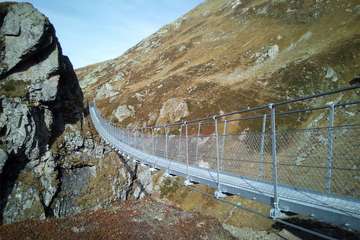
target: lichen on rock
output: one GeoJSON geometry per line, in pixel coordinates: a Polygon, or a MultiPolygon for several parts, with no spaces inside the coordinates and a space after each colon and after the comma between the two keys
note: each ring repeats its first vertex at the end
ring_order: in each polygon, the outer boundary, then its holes
{"type": "Polygon", "coordinates": [[[66,123],[74,123],[81,120],[83,112],[83,95],[71,64],[67,57],[63,55],[53,27],[47,18],[30,4],[9,2],[0,4],[1,31],[0,46],[0,140],[2,153],[1,158],[0,185],[0,222],[9,223],[30,218],[41,218],[52,215],[50,206],[59,189],[58,154],[52,147],[53,142],[62,134],[66,123]],[[24,179],[23,176],[31,176],[24,179]]]}

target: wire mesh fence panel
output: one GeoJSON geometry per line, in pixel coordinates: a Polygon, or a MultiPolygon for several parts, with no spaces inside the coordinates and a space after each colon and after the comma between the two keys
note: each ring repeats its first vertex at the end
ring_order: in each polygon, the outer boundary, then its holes
{"type": "Polygon", "coordinates": [[[350,105],[343,107],[336,107],[335,110],[335,126],[342,125],[359,125],[360,123],[360,119],[359,115],[360,111],[360,104],[353,104],[355,105],[350,105]]]}
{"type": "Polygon", "coordinates": [[[155,143],[154,142],[155,148],[155,155],[159,157],[163,158],[167,157],[165,155],[165,151],[166,139],[164,135],[157,135],[153,137],[155,138],[154,139],[155,143]]]}
{"type": "Polygon", "coordinates": [[[224,172],[228,172],[234,174],[239,175],[253,179],[258,179],[266,181],[271,181],[271,164],[269,150],[272,146],[269,147],[268,135],[265,134],[264,137],[261,133],[249,132],[236,135],[226,135],[220,136],[220,142],[225,141],[223,153],[223,157],[221,161],[221,165],[224,172]],[[263,149],[260,148],[263,143],[263,149]]]}
{"type": "Polygon", "coordinates": [[[216,136],[213,134],[209,135],[200,135],[198,138],[198,159],[196,163],[195,162],[196,166],[203,168],[216,170],[217,168],[216,153],[216,136]]]}
{"type": "Polygon", "coordinates": [[[146,134],[143,139],[143,148],[145,153],[149,154],[153,154],[153,143],[152,139],[153,140],[151,135],[147,134],[146,134]]]}
{"type": "Polygon", "coordinates": [[[178,135],[169,135],[168,138],[168,159],[184,163],[186,162],[185,150],[183,137],[182,137],[178,135]]]}
{"type": "Polygon", "coordinates": [[[278,179],[279,184],[288,185],[297,188],[320,192],[325,192],[327,159],[327,135],[328,137],[327,128],[320,128],[316,129],[296,130],[277,132],[277,141],[278,179]]]}
{"type": "Polygon", "coordinates": [[[198,137],[196,136],[189,136],[188,139],[188,148],[189,164],[193,166],[198,166],[199,162],[197,158],[198,142],[199,144],[198,137]]]}
{"type": "Polygon", "coordinates": [[[336,195],[352,197],[358,199],[360,198],[360,124],[355,126],[337,127],[333,129],[334,139],[333,154],[333,166],[331,182],[331,187],[330,191],[336,195]]]}

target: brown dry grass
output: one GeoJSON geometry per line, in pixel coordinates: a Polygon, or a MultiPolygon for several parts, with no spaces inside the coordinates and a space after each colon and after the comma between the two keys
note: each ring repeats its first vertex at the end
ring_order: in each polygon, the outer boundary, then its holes
{"type": "MultiPolygon", "coordinates": [[[[125,104],[134,106],[136,111],[135,117],[123,123],[123,127],[132,122],[142,123],[148,121],[148,114],[152,112],[158,113],[164,101],[173,97],[184,97],[189,104],[192,119],[217,113],[221,110],[225,112],[238,110],[244,107],[296,96],[300,93],[307,94],[347,84],[359,68],[359,49],[358,44],[360,27],[357,23],[359,16],[350,11],[357,3],[350,0],[339,3],[331,1],[327,4],[305,1],[301,3],[270,3],[266,1],[246,1],[239,7],[232,10],[227,1],[208,1],[187,14],[183,19],[177,21],[182,24],[170,24],[161,30],[168,29],[166,33],[156,33],[121,56],[106,63],[100,73],[96,83],[84,90],[87,99],[92,99],[96,88],[102,84],[111,80],[121,71],[125,76],[125,80],[111,83],[120,93],[111,103],[108,98],[98,103],[106,117],[110,117],[113,111],[117,106],[125,104]],[[261,52],[263,48],[275,44],[279,45],[279,55],[273,60],[268,60],[261,64],[256,63],[255,53],[261,52]],[[329,65],[340,75],[337,83],[331,83],[325,79],[323,69],[329,65]],[[140,102],[135,99],[135,93],[142,93],[145,99],[140,102]],[[155,42],[159,46],[152,48],[145,44],[155,42]],[[268,9],[266,13],[261,13],[262,9],[268,9]],[[294,13],[289,13],[288,9],[294,9],[294,13]]],[[[77,70],[80,79],[86,78],[100,65],[96,64],[77,70]]]]}
{"type": "Polygon", "coordinates": [[[83,213],[74,216],[61,219],[48,219],[44,221],[28,220],[23,222],[7,225],[0,226],[0,240],[25,239],[34,239],[39,240],[46,239],[59,239],[63,240],[70,239],[169,239],[169,235],[174,239],[234,239],[226,230],[221,227],[218,221],[213,218],[201,216],[195,213],[186,213],[171,206],[155,202],[150,199],[146,199],[139,202],[127,202],[119,205],[115,204],[111,210],[98,210],[94,212],[83,213]]]}

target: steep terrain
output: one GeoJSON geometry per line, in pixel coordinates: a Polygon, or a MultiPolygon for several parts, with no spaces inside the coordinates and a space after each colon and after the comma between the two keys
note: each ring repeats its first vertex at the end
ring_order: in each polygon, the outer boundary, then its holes
{"type": "MultiPolygon", "coordinates": [[[[116,209],[116,202],[132,199],[139,199],[149,194],[158,199],[169,202],[189,211],[198,211],[216,217],[221,224],[231,230],[232,226],[265,230],[271,229],[273,221],[240,211],[230,205],[222,205],[209,197],[191,192],[181,184],[183,179],[164,177],[161,172],[151,173],[146,166],[122,159],[101,141],[93,127],[83,104],[94,99],[105,116],[120,126],[131,127],[158,124],[202,117],[221,112],[226,112],[263,103],[331,89],[346,85],[360,70],[360,3],[355,0],[340,1],[310,0],[299,1],[281,0],[274,1],[256,0],[214,0],[205,2],[184,16],[145,39],[118,58],[78,69],[75,74],[68,58],[63,55],[53,27],[46,17],[29,4],[21,3],[0,3],[0,213],[1,223],[11,223],[29,219],[41,219],[53,217],[66,217],[83,211],[109,207],[116,209]]],[[[54,226],[59,225],[70,238],[85,237],[89,234],[106,234],[98,227],[92,232],[86,231],[95,221],[113,230],[111,222],[105,222],[108,216],[120,227],[134,226],[135,234],[142,225],[134,225],[138,218],[122,219],[122,213],[110,213],[102,210],[90,215],[84,214],[77,217],[43,222],[23,222],[0,229],[5,234],[19,233],[18,238],[33,233],[31,225],[38,226],[36,233],[50,226],[52,232],[46,232],[40,237],[49,238],[58,233],[54,226]],[[86,225],[71,229],[74,222],[86,225]],[[83,223],[89,217],[91,222],[83,223]],[[18,232],[24,226],[24,232],[18,232]]],[[[268,207],[233,196],[229,199],[235,204],[258,209],[261,213],[268,214],[268,207]]],[[[180,225],[174,224],[180,236],[188,236],[184,232],[193,221],[198,220],[198,216],[182,225],[182,212],[170,209],[170,217],[179,215],[180,225]]],[[[164,220],[145,219],[150,230],[160,234],[159,227],[164,220]]],[[[150,212],[167,207],[139,202],[136,206],[149,207],[146,211],[150,212]]],[[[223,231],[213,219],[205,217],[205,227],[214,223],[218,231],[223,231]]],[[[127,212],[138,212],[137,207],[121,205],[127,212]]],[[[196,236],[203,236],[203,232],[196,227],[190,226],[196,236]]],[[[196,187],[212,196],[214,191],[202,186],[196,187]]],[[[128,236],[115,230],[108,236],[128,236]]],[[[340,95],[337,102],[351,96],[340,95]]],[[[243,229],[237,235],[243,236],[243,229]]]]}
{"type": "MultiPolygon", "coordinates": [[[[213,0],[205,2],[174,22],[165,26],[117,58],[95,64],[76,70],[86,101],[96,100],[97,105],[105,117],[119,126],[131,128],[168,123],[204,117],[218,113],[234,111],[247,107],[321,92],[348,86],[350,81],[360,73],[360,9],[360,2],[355,0],[338,1],[334,0],[305,0],[301,1],[287,0],[276,1],[258,0],[213,0]]],[[[258,229],[268,229],[271,225],[271,221],[254,217],[254,215],[236,212],[228,218],[228,213],[234,211],[229,207],[220,206],[201,195],[195,196],[187,191],[180,191],[181,181],[160,180],[152,182],[155,190],[160,184],[160,195],[186,210],[197,210],[217,217],[222,223],[227,224],[258,229]]],[[[300,187],[304,187],[304,178],[314,179],[306,182],[313,188],[323,188],[317,180],[324,178],[322,173],[294,167],[282,170],[300,187]],[[298,180],[292,176],[299,176],[298,180]]],[[[309,113],[303,119],[279,120],[288,125],[303,128],[322,126],[327,123],[327,114],[309,113]]],[[[316,164],[320,163],[301,161],[301,151],[306,154],[312,142],[305,138],[299,145],[279,149],[279,158],[287,160],[283,155],[300,156],[296,160],[297,165],[316,164]]],[[[359,175],[357,170],[335,185],[336,191],[349,195],[358,196],[359,175]]],[[[336,124],[346,122],[359,123],[358,108],[352,108],[336,112],[336,124]]],[[[308,102],[312,106],[323,105],[327,103],[358,99],[359,92],[350,94],[340,94],[334,97],[308,102]]],[[[254,208],[267,215],[269,211],[267,207],[235,197],[232,201],[254,208]]],[[[231,133],[247,132],[254,122],[232,124],[231,133]]],[[[202,130],[205,134],[213,132],[213,128],[205,126],[202,130]]],[[[236,169],[250,175],[248,165],[243,169],[236,169]]],[[[351,162],[351,168],[359,169],[358,162],[351,162]]],[[[341,166],[348,166],[346,162],[336,162],[341,166]]],[[[355,131],[353,139],[359,138],[355,131]]],[[[190,129],[190,134],[195,133],[194,129],[190,129]]],[[[286,183],[290,179],[280,179],[286,183]]]]}
{"type": "Polygon", "coordinates": [[[167,25],[132,48],[120,57],[76,70],[82,88],[86,99],[91,100],[95,97],[105,116],[126,126],[131,122],[130,126],[169,122],[181,119],[191,119],[221,112],[226,112],[271,101],[315,93],[348,85],[349,81],[360,72],[359,60],[360,54],[360,9],[359,2],[355,0],[337,1],[288,0],[280,1],[254,0],[231,1],[214,0],[205,2],[171,24],[167,25]],[[184,102],[177,110],[178,119],[171,118],[167,111],[160,111],[168,104],[173,111],[179,102],[184,102]],[[167,102],[175,98],[174,105],[167,102]]]}

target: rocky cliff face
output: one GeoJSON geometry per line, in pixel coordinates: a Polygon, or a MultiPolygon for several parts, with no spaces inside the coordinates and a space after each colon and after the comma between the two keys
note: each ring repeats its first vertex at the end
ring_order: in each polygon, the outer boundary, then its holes
{"type": "Polygon", "coordinates": [[[54,28],[46,17],[35,9],[32,5],[24,3],[0,3],[0,105],[0,146],[1,158],[0,182],[1,186],[0,195],[0,215],[4,223],[20,220],[29,217],[45,217],[58,190],[59,185],[57,155],[52,149],[54,141],[61,135],[65,128],[66,124],[72,124],[80,120],[83,115],[83,96],[69,59],[62,55],[61,47],[56,37],[54,28]]]}

